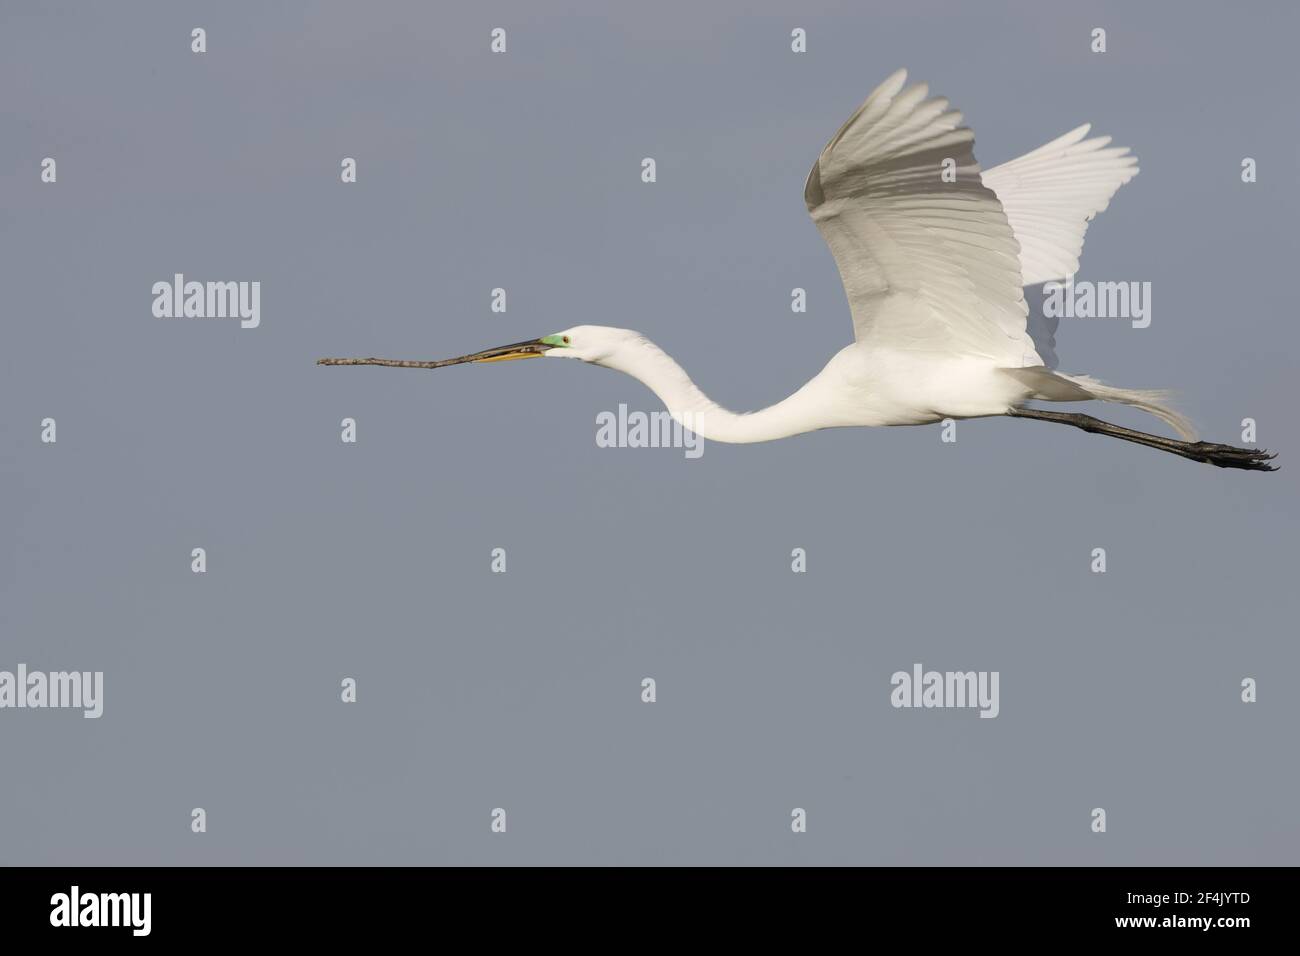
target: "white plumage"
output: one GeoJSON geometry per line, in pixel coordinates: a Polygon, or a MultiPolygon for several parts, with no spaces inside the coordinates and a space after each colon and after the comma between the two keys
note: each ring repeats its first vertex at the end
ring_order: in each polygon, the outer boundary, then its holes
{"type": "Polygon", "coordinates": [[[1126,147],[1109,147],[1110,137],[1085,138],[1092,126],[1085,124],[1035,150],[983,173],[981,182],[996,194],[1020,248],[1019,258],[1023,285],[1029,286],[1062,279],[1077,272],[1087,224],[1108,205],[1115,192],[1139,173],[1137,160],[1126,147]]]}
{"type": "Polygon", "coordinates": [[[1112,388],[1087,377],[1051,372],[1029,336],[1023,286],[1066,277],[1076,271],[1087,223],[1108,204],[1113,193],[1139,171],[1127,149],[1108,148],[1109,138],[1083,139],[1090,127],[1083,126],[1025,155],[982,174],[974,155],[974,134],[943,98],[928,99],[924,83],[905,88],[906,71],[900,70],[883,82],[831,140],[814,165],[805,185],[805,202],[834,256],[847,294],[859,343],[890,363],[871,362],[880,379],[877,395],[901,393],[912,399],[892,403],[887,421],[872,419],[867,424],[917,424],[944,418],[1003,414],[1024,400],[1073,401],[1096,399],[1134,405],[1159,416],[1189,441],[1196,437],[1190,422],[1167,406],[1161,392],[1112,388]],[[1008,368],[1034,371],[1006,376],[1008,368]]]}
{"type": "Polygon", "coordinates": [[[1040,364],[1028,334],[1016,240],[996,194],[984,185],[973,152],[974,136],[944,99],[927,99],[925,84],[904,89],[906,71],[899,70],[877,88],[824,149],[808,176],[804,196],[812,217],[835,257],[848,298],[858,341],[872,347],[922,350],[935,355],[972,355],[1015,367],[1040,364]],[[954,181],[944,181],[945,163],[954,181]]]}

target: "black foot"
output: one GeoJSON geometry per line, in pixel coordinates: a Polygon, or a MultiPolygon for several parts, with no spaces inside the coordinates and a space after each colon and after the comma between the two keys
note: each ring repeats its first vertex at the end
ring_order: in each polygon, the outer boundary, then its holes
{"type": "Polygon", "coordinates": [[[1244,448],[1228,445],[1204,442],[1186,443],[1184,455],[1188,458],[1225,468],[1266,471],[1276,471],[1277,467],[1267,463],[1276,457],[1265,450],[1244,448]]]}

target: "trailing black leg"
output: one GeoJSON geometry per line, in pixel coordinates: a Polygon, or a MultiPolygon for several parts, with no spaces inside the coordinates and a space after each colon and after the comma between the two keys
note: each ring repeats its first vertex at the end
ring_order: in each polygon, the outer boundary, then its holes
{"type": "Polygon", "coordinates": [[[1267,462],[1276,457],[1265,450],[1243,448],[1235,446],[1204,442],[1190,442],[1162,437],[1112,424],[1081,413],[1064,413],[1025,408],[1016,408],[1007,412],[1008,416],[1027,418],[1070,425],[1091,433],[1103,434],[1220,467],[1265,471],[1278,470],[1267,462]]]}

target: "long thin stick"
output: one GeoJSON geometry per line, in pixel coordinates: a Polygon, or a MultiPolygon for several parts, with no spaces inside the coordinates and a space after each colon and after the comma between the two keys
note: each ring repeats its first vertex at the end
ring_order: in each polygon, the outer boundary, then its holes
{"type": "Polygon", "coordinates": [[[372,365],[401,368],[415,368],[426,369],[442,367],[456,363],[460,360],[418,361],[373,358],[321,358],[317,360],[316,365],[334,366],[372,365]]]}

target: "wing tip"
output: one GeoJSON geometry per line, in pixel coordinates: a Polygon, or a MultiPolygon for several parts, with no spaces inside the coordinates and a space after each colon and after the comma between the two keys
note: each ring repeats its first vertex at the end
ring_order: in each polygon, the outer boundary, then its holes
{"type": "Polygon", "coordinates": [[[908,76],[908,70],[904,67],[894,71],[871,92],[864,103],[864,107],[868,104],[880,99],[892,99],[904,89],[908,76]]]}

